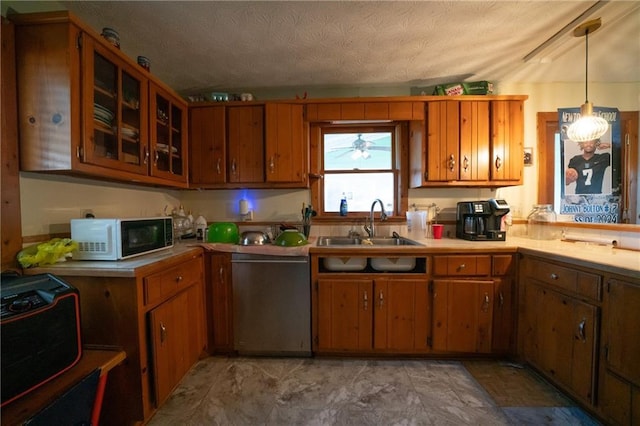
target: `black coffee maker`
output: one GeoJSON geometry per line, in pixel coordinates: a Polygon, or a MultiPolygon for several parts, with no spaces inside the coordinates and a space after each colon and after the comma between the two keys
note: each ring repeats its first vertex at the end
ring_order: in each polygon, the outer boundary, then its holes
{"type": "Polygon", "coordinates": [[[478,241],[504,241],[506,238],[506,232],[501,230],[501,225],[502,217],[510,211],[508,203],[504,200],[490,199],[486,201],[470,201],[457,203],[456,228],[456,237],[462,239],[478,241]]]}

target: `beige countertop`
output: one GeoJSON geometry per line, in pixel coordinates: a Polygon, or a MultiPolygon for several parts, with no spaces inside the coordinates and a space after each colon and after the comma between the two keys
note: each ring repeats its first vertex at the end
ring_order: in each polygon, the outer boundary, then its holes
{"type": "Polygon", "coordinates": [[[483,241],[479,242],[446,238],[438,240],[430,239],[415,240],[422,245],[416,246],[363,246],[320,247],[316,245],[316,238],[311,237],[309,244],[299,247],[282,247],[273,245],[257,246],[241,246],[233,244],[205,243],[186,242],[166,250],[121,261],[68,261],[53,265],[25,270],[26,274],[47,273],[70,276],[90,275],[97,276],[131,277],[153,264],[168,260],[177,255],[184,255],[200,247],[207,251],[260,254],[286,256],[306,256],[313,254],[339,255],[341,254],[375,256],[394,254],[445,254],[495,252],[519,252],[531,255],[536,255],[580,266],[592,268],[606,272],[616,273],[640,279],[640,252],[614,248],[609,246],[578,242],[568,242],[557,240],[548,241],[517,237],[507,237],[507,241],[483,241]]]}

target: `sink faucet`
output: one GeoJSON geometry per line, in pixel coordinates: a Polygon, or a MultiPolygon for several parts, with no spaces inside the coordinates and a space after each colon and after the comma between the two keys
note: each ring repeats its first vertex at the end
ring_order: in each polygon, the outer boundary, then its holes
{"type": "Polygon", "coordinates": [[[371,207],[369,221],[369,225],[364,225],[364,229],[367,233],[369,237],[375,237],[374,211],[376,203],[380,204],[381,213],[380,217],[380,221],[384,221],[387,219],[387,215],[384,209],[384,204],[380,199],[376,199],[372,204],[371,207]]]}

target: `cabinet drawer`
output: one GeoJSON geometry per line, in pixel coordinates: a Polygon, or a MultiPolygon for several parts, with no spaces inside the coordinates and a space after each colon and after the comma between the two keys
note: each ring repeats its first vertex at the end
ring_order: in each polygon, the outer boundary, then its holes
{"type": "Polygon", "coordinates": [[[200,258],[196,258],[188,261],[164,271],[145,277],[144,282],[144,290],[145,304],[148,304],[160,301],[179,290],[180,288],[185,287],[198,280],[201,272],[200,262],[200,258]]]}
{"type": "Polygon", "coordinates": [[[511,275],[515,267],[514,260],[512,255],[493,255],[493,259],[492,276],[498,276],[511,275]]]}
{"type": "Polygon", "coordinates": [[[451,276],[468,276],[489,275],[491,270],[491,256],[487,255],[483,255],[477,256],[473,255],[463,256],[456,255],[454,256],[434,256],[434,275],[451,276]]]}
{"type": "Polygon", "coordinates": [[[593,300],[600,301],[602,296],[602,280],[601,276],[594,274],[540,260],[534,259],[529,259],[525,268],[526,274],[531,277],[550,285],[579,295],[593,300]]]}

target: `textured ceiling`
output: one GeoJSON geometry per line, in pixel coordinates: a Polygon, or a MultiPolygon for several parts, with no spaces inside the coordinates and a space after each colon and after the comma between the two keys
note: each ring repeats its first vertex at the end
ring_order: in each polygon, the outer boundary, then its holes
{"type": "Polygon", "coordinates": [[[143,55],[150,58],[152,72],[180,93],[187,94],[210,88],[227,91],[285,87],[404,86],[425,86],[461,80],[488,80],[496,82],[524,82],[585,81],[584,38],[572,37],[572,29],[584,20],[602,17],[603,26],[589,38],[589,81],[616,82],[640,82],[640,2],[615,1],[596,5],[597,11],[580,17],[597,1],[431,1],[409,2],[353,1],[331,2],[227,1],[167,2],[125,1],[110,2],[64,1],[61,4],[99,32],[106,26],[119,31],[123,51],[132,57],[143,55]],[[526,64],[522,58],[565,27],[568,31],[548,50],[526,64]]]}

